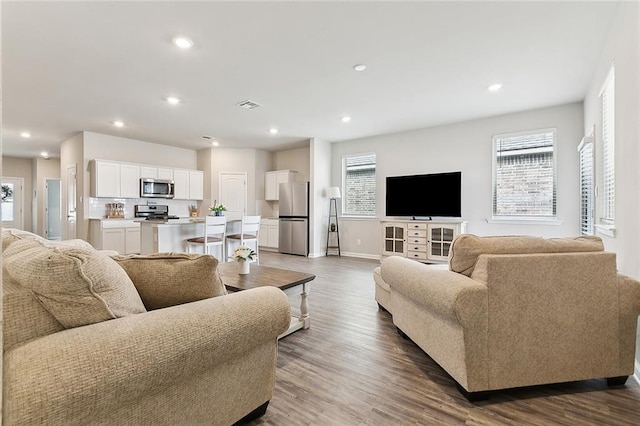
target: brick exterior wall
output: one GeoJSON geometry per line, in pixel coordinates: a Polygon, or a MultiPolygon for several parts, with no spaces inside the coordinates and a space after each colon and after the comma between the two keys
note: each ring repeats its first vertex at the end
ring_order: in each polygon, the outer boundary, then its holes
{"type": "Polygon", "coordinates": [[[555,216],[554,199],[554,179],[553,152],[544,153],[526,154],[503,156],[497,160],[496,173],[496,184],[494,204],[494,215],[522,215],[555,216]]]}
{"type": "Polygon", "coordinates": [[[344,204],[344,214],[376,216],[376,175],[375,170],[376,162],[376,158],[375,154],[364,154],[345,158],[345,176],[343,200],[344,204]]]}

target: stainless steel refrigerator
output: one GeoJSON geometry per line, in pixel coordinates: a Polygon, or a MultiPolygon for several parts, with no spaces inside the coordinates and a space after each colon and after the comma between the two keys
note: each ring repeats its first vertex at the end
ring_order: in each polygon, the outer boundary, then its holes
{"type": "Polygon", "coordinates": [[[309,250],[309,183],[280,183],[279,188],[279,252],[282,253],[308,256],[309,250]]]}

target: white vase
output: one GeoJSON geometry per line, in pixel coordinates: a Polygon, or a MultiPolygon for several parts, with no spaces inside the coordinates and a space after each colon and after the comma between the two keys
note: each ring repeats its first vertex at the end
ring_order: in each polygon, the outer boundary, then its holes
{"type": "Polygon", "coordinates": [[[240,267],[239,269],[239,273],[240,275],[244,275],[249,274],[250,270],[250,262],[248,261],[241,260],[238,262],[240,267]]]}

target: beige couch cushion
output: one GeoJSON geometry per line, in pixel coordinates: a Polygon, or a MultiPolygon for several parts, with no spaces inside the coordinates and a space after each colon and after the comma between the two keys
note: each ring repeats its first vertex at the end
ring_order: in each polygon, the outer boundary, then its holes
{"type": "Polygon", "coordinates": [[[227,294],[225,287],[220,278],[217,268],[218,262],[216,258],[209,255],[181,253],[158,253],[150,255],[113,256],[114,260],[126,271],[136,287],[147,309],[151,310],[200,300],[227,294]]]}
{"type": "Polygon", "coordinates": [[[37,235],[30,232],[18,229],[12,228],[2,228],[2,251],[4,252],[5,250],[12,242],[17,241],[24,239],[41,240],[46,241],[45,239],[37,235]]]}
{"type": "Polygon", "coordinates": [[[12,242],[3,253],[3,271],[16,283],[32,291],[45,308],[66,328],[75,327],[145,312],[144,306],[133,284],[123,269],[112,259],[81,240],[54,242],[41,239],[23,239],[12,242]]]}
{"type": "Polygon", "coordinates": [[[450,250],[449,265],[450,270],[470,277],[480,254],[527,254],[558,253],[603,251],[604,247],[602,241],[599,237],[587,236],[571,238],[555,238],[547,239],[530,236],[500,236],[480,237],[470,234],[461,234],[454,241],[450,250]]]}

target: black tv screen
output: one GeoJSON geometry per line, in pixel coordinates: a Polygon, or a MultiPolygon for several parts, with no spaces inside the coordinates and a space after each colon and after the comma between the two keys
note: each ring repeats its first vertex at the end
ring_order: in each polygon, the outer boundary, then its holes
{"type": "Polygon", "coordinates": [[[386,216],[433,217],[461,217],[461,172],[450,172],[444,173],[403,176],[390,176],[386,178],[386,216]]]}

